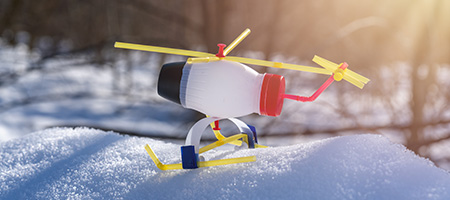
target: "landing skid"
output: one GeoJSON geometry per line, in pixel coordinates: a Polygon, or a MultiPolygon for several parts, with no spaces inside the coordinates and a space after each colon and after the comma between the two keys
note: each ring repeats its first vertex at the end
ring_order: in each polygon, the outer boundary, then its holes
{"type": "MultiPolygon", "coordinates": [[[[161,170],[193,169],[197,168],[242,163],[252,162],[256,161],[256,156],[243,157],[235,158],[206,161],[199,161],[199,154],[203,153],[210,150],[226,144],[230,144],[239,145],[245,142],[249,148],[266,148],[266,146],[257,144],[255,140],[256,134],[248,125],[238,119],[232,118],[227,119],[236,125],[241,133],[229,137],[225,137],[218,131],[213,131],[218,139],[219,140],[201,148],[199,146],[201,135],[206,128],[208,126],[215,121],[220,120],[219,118],[207,117],[197,122],[190,130],[186,139],[186,144],[181,147],[181,151],[182,163],[172,164],[163,164],[158,158],[148,144],[144,147],[156,165],[161,170]]],[[[215,129],[219,127],[214,127],[215,129]]]]}

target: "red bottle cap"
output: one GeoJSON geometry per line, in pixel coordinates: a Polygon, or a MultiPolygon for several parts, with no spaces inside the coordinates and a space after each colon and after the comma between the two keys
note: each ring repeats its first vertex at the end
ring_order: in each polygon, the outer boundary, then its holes
{"type": "Polygon", "coordinates": [[[284,77],[279,75],[273,74],[265,74],[264,77],[261,90],[260,103],[260,115],[274,116],[275,117],[280,115],[282,110],[284,100],[285,88],[285,81],[284,77]]]}

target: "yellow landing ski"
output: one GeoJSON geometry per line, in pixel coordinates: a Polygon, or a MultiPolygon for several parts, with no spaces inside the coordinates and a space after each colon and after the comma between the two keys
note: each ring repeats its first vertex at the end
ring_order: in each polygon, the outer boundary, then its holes
{"type": "MultiPolygon", "coordinates": [[[[225,159],[206,161],[201,161],[197,162],[198,168],[205,167],[209,167],[214,166],[234,164],[241,163],[252,162],[256,161],[256,156],[247,156],[249,157],[244,157],[225,159]]],[[[150,156],[157,167],[161,170],[174,170],[183,169],[182,163],[172,164],[163,164],[158,158],[148,144],[144,147],[150,156]]],[[[199,152],[202,153],[212,149],[234,141],[238,140],[242,138],[245,142],[247,135],[245,134],[239,134],[228,137],[224,137],[224,138],[206,146],[200,149],[199,152]]],[[[266,148],[262,145],[258,145],[257,149],[258,148],[266,148]]]]}

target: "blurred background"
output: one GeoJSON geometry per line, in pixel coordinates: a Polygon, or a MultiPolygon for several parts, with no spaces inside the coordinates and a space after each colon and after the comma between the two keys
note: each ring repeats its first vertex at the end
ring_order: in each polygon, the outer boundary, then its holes
{"type": "MultiPolygon", "coordinates": [[[[351,69],[371,79],[368,85],[361,90],[344,81],[332,84],[314,103],[302,103],[286,100],[281,116],[276,118],[253,115],[241,118],[256,127],[262,144],[287,145],[336,136],[367,133],[380,134],[431,160],[444,169],[450,171],[450,1],[440,0],[389,0],[369,1],[347,0],[334,1],[326,0],[270,0],[266,1],[164,0],[45,0],[37,1],[15,0],[1,0],[0,5],[0,140],[7,140],[50,127],[61,126],[85,126],[131,134],[171,139],[184,139],[190,126],[203,116],[159,97],[156,92],[156,81],[161,65],[168,62],[185,61],[186,57],[117,49],[113,48],[114,42],[119,41],[212,52],[217,52],[217,43],[229,43],[247,27],[253,31],[230,55],[315,66],[311,60],[315,54],[337,63],[348,62],[351,69]]],[[[272,69],[254,66],[261,73],[268,72],[286,76],[288,93],[310,96],[328,77],[311,73],[272,69]]]]}

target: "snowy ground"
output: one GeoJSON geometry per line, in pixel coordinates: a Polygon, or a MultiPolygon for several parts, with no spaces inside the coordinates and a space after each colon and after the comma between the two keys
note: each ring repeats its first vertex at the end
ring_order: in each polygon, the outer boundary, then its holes
{"type": "Polygon", "coordinates": [[[66,128],[54,128],[27,135],[21,138],[0,143],[0,199],[123,199],[450,199],[450,175],[427,160],[417,156],[401,145],[390,142],[384,136],[372,135],[345,136],[289,146],[250,150],[246,149],[236,151],[227,149],[212,150],[204,155],[207,160],[257,155],[257,162],[191,170],[161,171],[154,165],[144,149],[144,144],[149,144],[164,163],[173,163],[180,162],[180,145],[147,138],[124,136],[115,133],[83,128],[70,129],[66,128]]]}

